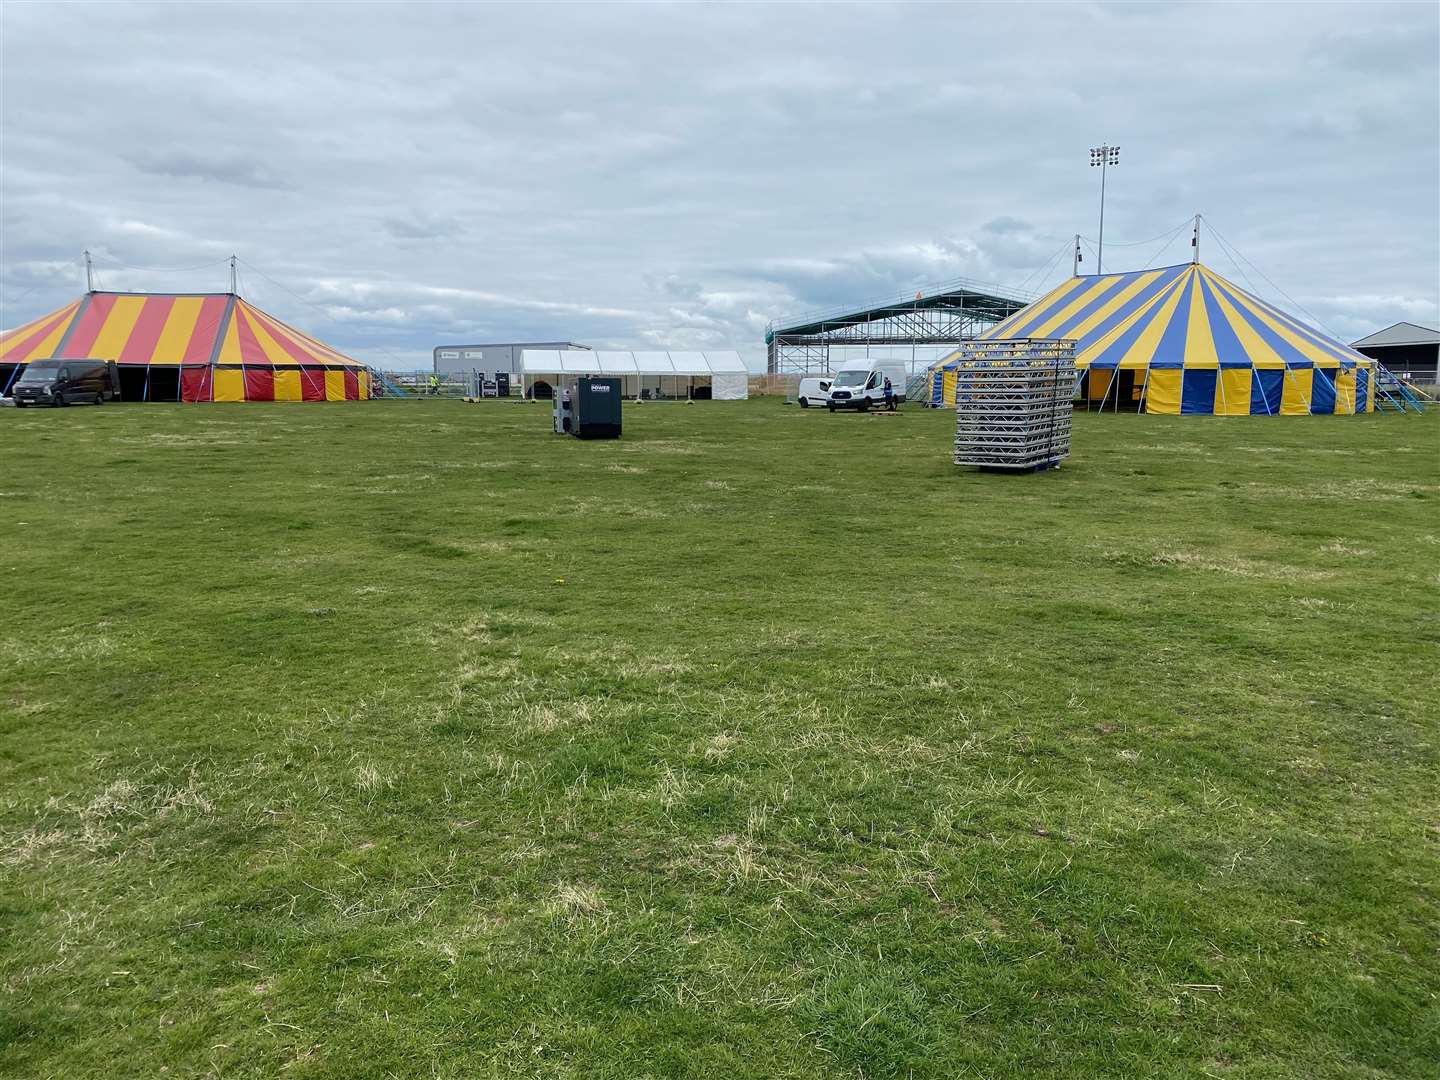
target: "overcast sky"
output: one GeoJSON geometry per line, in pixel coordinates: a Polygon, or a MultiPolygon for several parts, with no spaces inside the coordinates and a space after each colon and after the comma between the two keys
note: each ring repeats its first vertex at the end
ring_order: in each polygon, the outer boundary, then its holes
{"type": "Polygon", "coordinates": [[[16,326],[81,292],[80,250],[94,251],[101,289],[225,289],[224,266],[143,273],[117,266],[187,268],[239,254],[242,294],[358,357],[389,367],[427,367],[435,344],[561,338],[607,347],[736,348],[761,368],[765,322],[796,311],[903,293],[960,275],[1038,291],[1070,273],[1069,236],[1097,236],[1099,170],[1088,168],[1087,147],[1107,140],[1123,148],[1108,182],[1106,268],[1121,270],[1188,260],[1188,230],[1165,251],[1158,240],[1198,211],[1257,268],[1242,276],[1213,240],[1201,255],[1217,271],[1292,308],[1279,289],[1347,341],[1401,319],[1435,326],[1440,305],[1440,27],[1437,4],[710,5],[247,5],[21,4],[0,5],[1,326],[16,326]]]}

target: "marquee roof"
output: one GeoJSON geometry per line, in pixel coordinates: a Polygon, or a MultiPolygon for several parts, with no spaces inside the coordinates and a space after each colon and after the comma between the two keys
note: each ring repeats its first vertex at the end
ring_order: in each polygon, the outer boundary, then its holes
{"type": "Polygon", "coordinates": [[[1152,270],[1073,277],[979,336],[983,340],[1015,338],[1052,338],[1076,340],[1076,367],[1139,369],[1149,368],[1219,368],[1240,367],[1266,369],[1371,366],[1373,361],[1346,345],[1243,290],[1201,264],[1185,264],[1152,270]]]}
{"type": "Polygon", "coordinates": [[[279,368],[308,367],[364,368],[364,363],[344,355],[232,294],[155,294],[92,292],[56,311],[0,335],[0,363],[23,363],[48,358],[113,360],[122,365],[249,365],[279,368]]]}
{"type": "Polygon", "coordinates": [[[748,371],[736,351],[570,351],[525,349],[523,353],[523,372],[527,375],[578,375],[582,374],[625,375],[683,375],[687,376],[744,375],[748,371]]]}

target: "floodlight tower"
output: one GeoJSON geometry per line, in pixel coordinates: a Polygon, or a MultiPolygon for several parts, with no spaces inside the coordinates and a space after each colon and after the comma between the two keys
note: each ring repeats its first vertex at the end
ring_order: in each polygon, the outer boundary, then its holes
{"type": "Polygon", "coordinates": [[[1090,149],[1090,166],[1102,168],[1102,180],[1100,210],[1099,233],[1097,248],[1097,275],[1103,274],[1103,236],[1105,185],[1105,174],[1108,167],[1118,165],[1120,146],[1103,145],[1090,149]]]}

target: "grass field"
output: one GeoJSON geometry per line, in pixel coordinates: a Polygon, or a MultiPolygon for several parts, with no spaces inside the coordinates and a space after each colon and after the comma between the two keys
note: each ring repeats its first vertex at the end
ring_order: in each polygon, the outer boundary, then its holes
{"type": "Polygon", "coordinates": [[[765,401],[627,407],[622,441],[590,444],[551,436],[544,406],[380,403],[346,406],[122,407],[0,413],[0,1073],[8,1077],[1435,1077],[1440,1056],[1440,422],[1435,418],[1077,418],[1074,456],[1059,473],[985,476],[949,465],[951,415],[833,416],[765,401]]]}

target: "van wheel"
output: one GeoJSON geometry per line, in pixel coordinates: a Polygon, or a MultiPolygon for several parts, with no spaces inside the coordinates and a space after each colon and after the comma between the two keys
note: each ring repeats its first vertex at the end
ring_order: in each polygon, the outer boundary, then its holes
{"type": "Polygon", "coordinates": [[[832,404],[828,405],[828,409],[832,414],[836,411],[836,407],[832,404]]]}
{"type": "Polygon", "coordinates": [[[809,403],[808,398],[804,397],[800,397],[798,403],[801,408],[809,408],[809,403]]]}
{"type": "Polygon", "coordinates": [[[101,405],[105,402],[102,394],[96,394],[94,398],[94,404],[97,406],[101,405]]]}
{"type": "Polygon", "coordinates": [[[868,412],[870,405],[869,399],[865,399],[860,402],[859,409],[862,412],[868,412]]]}
{"type": "Polygon", "coordinates": [[[62,394],[58,393],[54,394],[53,399],[54,407],[65,407],[67,404],[62,394]]]}

